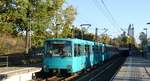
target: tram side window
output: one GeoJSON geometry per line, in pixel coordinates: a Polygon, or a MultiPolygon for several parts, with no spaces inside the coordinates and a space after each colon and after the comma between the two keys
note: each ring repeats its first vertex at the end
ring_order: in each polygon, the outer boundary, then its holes
{"type": "Polygon", "coordinates": [[[148,46],[148,52],[150,52],[150,46],[148,46]]]}
{"type": "Polygon", "coordinates": [[[102,46],[102,52],[103,54],[106,50],[106,47],[104,46],[102,46]]]}
{"type": "Polygon", "coordinates": [[[99,53],[102,53],[102,46],[98,46],[101,47],[99,49],[99,53]]]}
{"type": "Polygon", "coordinates": [[[94,54],[93,45],[91,45],[90,48],[91,54],[94,54]]]}
{"type": "Polygon", "coordinates": [[[89,45],[85,45],[85,54],[90,54],[90,46],[89,45]]]}
{"type": "Polygon", "coordinates": [[[90,45],[89,51],[90,49],[90,54],[93,54],[92,46],[90,45]]]}
{"type": "Polygon", "coordinates": [[[96,44],[95,49],[96,54],[98,54],[98,44],[97,46],[96,44]]]}
{"type": "Polygon", "coordinates": [[[92,49],[94,53],[95,49],[94,45],[93,44],[92,49]]]}
{"type": "Polygon", "coordinates": [[[77,56],[78,50],[78,45],[76,43],[74,46],[74,56],[77,56]]]}
{"type": "Polygon", "coordinates": [[[92,49],[93,53],[97,53],[95,51],[95,46],[93,44],[92,49]]]}
{"type": "Polygon", "coordinates": [[[74,47],[74,55],[76,56],[80,56],[82,52],[82,50],[80,49],[82,49],[81,45],[77,44],[75,44],[74,47]]]}

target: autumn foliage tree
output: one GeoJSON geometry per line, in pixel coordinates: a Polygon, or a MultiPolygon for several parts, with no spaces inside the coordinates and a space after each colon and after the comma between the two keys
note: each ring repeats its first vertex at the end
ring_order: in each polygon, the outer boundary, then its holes
{"type": "Polygon", "coordinates": [[[44,40],[50,37],[55,37],[56,34],[54,33],[59,32],[57,37],[68,37],[71,33],[71,28],[74,18],[75,20],[76,11],[74,7],[70,5],[66,7],[62,7],[65,2],[65,0],[1,0],[0,3],[0,32],[3,33],[8,33],[12,35],[17,37],[18,36],[28,37],[30,34],[30,30],[32,33],[32,46],[38,47],[42,46],[44,40]],[[60,24],[59,26],[56,24],[60,24]]]}

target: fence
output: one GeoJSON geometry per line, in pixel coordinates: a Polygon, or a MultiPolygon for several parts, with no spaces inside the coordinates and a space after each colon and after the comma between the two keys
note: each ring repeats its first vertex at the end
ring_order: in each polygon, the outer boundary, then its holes
{"type": "Polygon", "coordinates": [[[8,67],[8,56],[0,56],[0,66],[4,66],[8,67]]]}

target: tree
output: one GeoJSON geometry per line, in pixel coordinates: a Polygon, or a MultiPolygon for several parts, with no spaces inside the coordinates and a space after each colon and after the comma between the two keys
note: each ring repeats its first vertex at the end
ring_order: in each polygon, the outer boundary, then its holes
{"type": "Polygon", "coordinates": [[[72,34],[71,31],[72,24],[74,19],[75,19],[75,15],[77,14],[76,11],[73,6],[70,6],[63,11],[64,21],[64,27],[62,33],[62,37],[67,37],[72,34]]]}
{"type": "Polygon", "coordinates": [[[48,35],[46,34],[51,34],[54,32],[50,33],[47,33],[46,29],[47,31],[48,27],[50,30],[55,32],[55,31],[59,32],[57,29],[60,29],[61,33],[60,33],[60,37],[64,37],[70,34],[71,29],[70,27],[75,17],[76,12],[73,6],[69,6],[69,7],[63,9],[62,6],[64,2],[64,0],[8,0],[4,1],[0,1],[0,23],[0,31],[7,32],[11,32],[12,34],[17,36],[20,32],[24,33],[22,32],[26,31],[26,35],[28,38],[30,29],[33,33],[32,39],[33,43],[33,45],[40,46],[41,46],[43,42],[47,37],[51,37],[53,35],[48,35]],[[59,28],[57,24],[60,24],[59,28]]]}
{"type": "Polygon", "coordinates": [[[105,44],[109,44],[111,40],[111,39],[107,34],[103,34],[100,40],[101,42],[105,44]]]}
{"type": "Polygon", "coordinates": [[[121,40],[123,45],[126,45],[127,43],[128,38],[129,37],[125,36],[124,37],[123,36],[121,40]]]}
{"type": "Polygon", "coordinates": [[[112,45],[118,47],[120,46],[121,42],[122,41],[118,38],[120,37],[112,39],[112,45]]]}
{"type": "Polygon", "coordinates": [[[146,34],[143,32],[141,32],[139,36],[139,40],[140,38],[142,48],[146,46],[147,42],[146,34]]]}
{"type": "Polygon", "coordinates": [[[74,7],[72,6],[68,6],[68,7],[64,9],[60,9],[52,19],[53,22],[52,23],[50,29],[51,31],[54,35],[54,37],[58,37],[67,38],[71,36],[71,32],[73,20],[75,19],[76,11],[74,7]]]}
{"type": "Polygon", "coordinates": [[[1,0],[0,3],[0,32],[5,33],[9,33],[13,35],[14,36],[26,36],[26,48],[28,48],[29,44],[29,40],[31,41],[29,38],[30,33],[32,32],[32,46],[39,47],[43,45],[43,41],[49,37],[54,37],[58,32],[58,37],[69,37],[71,33],[71,26],[75,17],[76,13],[76,11],[74,7],[73,6],[69,6],[65,8],[63,8],[63,4],[65,0],[1,0]],[[51,31],[46,31],[49,30],[51,31]],[[58,25],[59,24],[61,25],[58,25]]]}

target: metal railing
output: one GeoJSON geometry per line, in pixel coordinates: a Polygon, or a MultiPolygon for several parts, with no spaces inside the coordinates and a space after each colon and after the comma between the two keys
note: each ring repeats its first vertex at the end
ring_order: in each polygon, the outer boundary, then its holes
{"type": "Polygon", "coordinates": [[[0,66],[6,65],[6,67],[8,67],[8,63],[9,65],[8,60],[8,56],[0,56],[0,66]]]}

